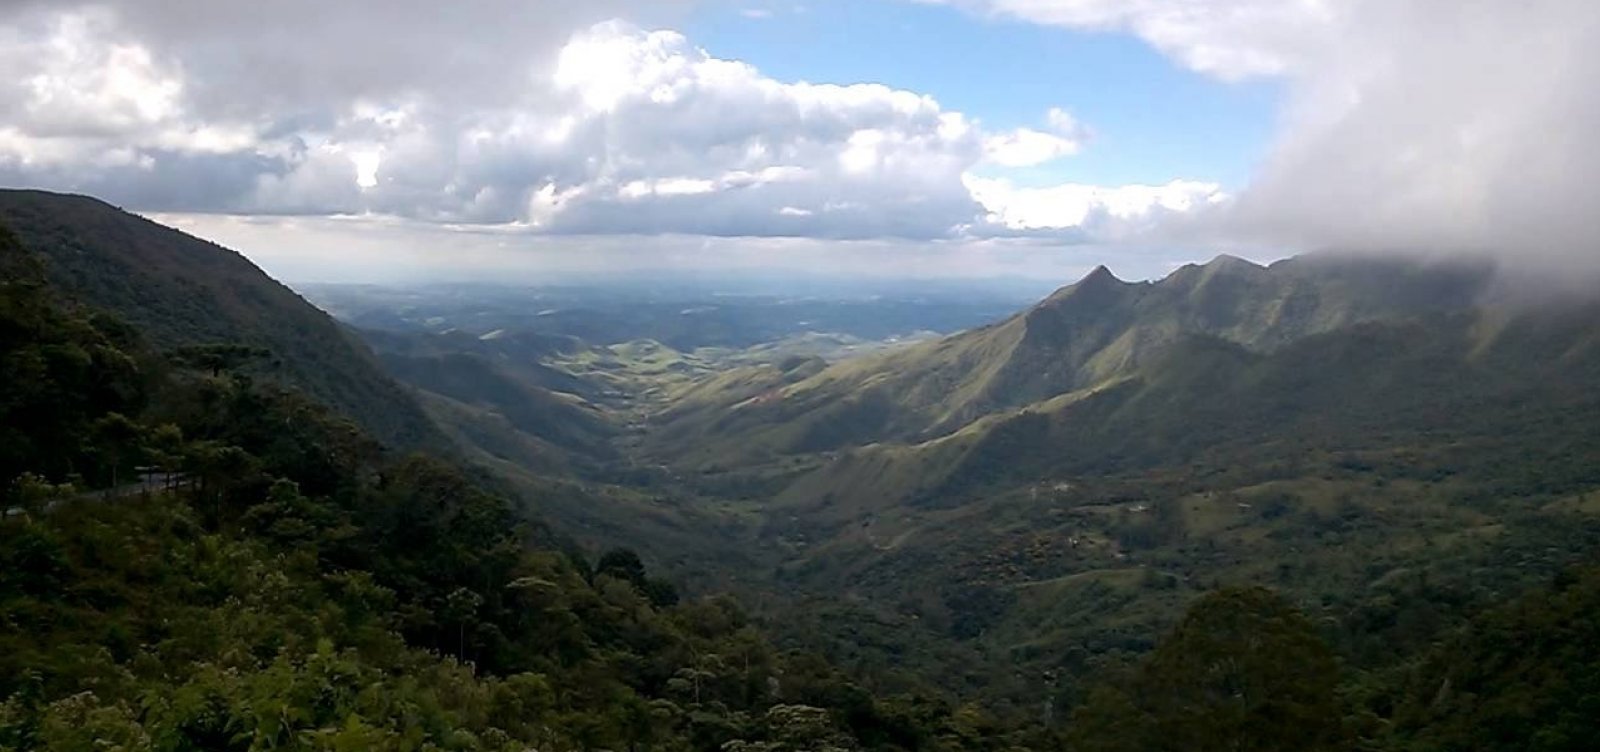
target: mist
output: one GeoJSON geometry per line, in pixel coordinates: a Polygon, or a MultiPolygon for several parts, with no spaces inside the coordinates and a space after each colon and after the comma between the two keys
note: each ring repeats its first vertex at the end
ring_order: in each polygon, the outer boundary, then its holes
{"type": "Polygon", "coordinates": [[[1416,0],[1355,3],[1339,19],[1335,44],[1323,46],[1295,77],[1278,139],[1263,164],[1233,202],[1192,230],[1209,242],[1230,241],[1291,250],[1334,248],[1365,252],[1446,253],[1494,259],[1523,280],[1578,272],[1587,281],[1600,272],[1600,205],[1591,182],[1600,170],[1600,154],[1593,142],[1600,129],[1600,24],[1600,4],[1586,0],[1544,0],[1512,3],[1495,0],[1416,0]]]}

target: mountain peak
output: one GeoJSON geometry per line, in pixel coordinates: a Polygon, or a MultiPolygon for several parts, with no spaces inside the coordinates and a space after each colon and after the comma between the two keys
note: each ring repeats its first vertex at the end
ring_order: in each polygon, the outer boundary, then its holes
{"type": "Polygon", "coordinates": [[[1266,267],[1236,256],[1225,254],[1219,254],[1205,265],[1207,269],[1219,271],[1264,271],[1266,267]]]}
{"type": "Polygon", "coordinates": [[[1097,266],[1076,284],[1082,286],[1093,284],[1105,284],[1109,283],[1124,284],[1126,283],[1114,275],[1106,265],[1102,264],[1097,266]]]}
{"type": "Polygon", "coordinates": [[[1045,307],[1087,294],[1109,294],[1130,284],[1118,278],[1104,265],[1098,265],[1078,282],[1061,288],[1040,303],[1038,307],[1045,307]]]}
{"type": "Polygon", "coordinates": [[[1220,254],[1207,263],[1202,264],[1188,263],[1176,269],[1159,283],[1165,287],[1189,288],[1208,283],[1219,278],[1233,279],[1261,275],[1269,272],[1268,268],[1245,259],[1227,254],[1220,254]]]}

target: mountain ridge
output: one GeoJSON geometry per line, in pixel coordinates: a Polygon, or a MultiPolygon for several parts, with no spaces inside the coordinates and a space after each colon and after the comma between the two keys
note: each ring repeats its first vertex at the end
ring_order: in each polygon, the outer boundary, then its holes
{"type": "MultiPolygon", "coordinates": [[[[1123,282],[1103,266],[1009,319],[930,342],[836,365],[799,381],[773,381],[722,396],[700,394],[696,404],[670,409],[658,416],[663,434],[704,436],[746,430],[738,445],[720,444],[715,450],[737,456],[832,448],[807,439],[822,433],[850,434],[808,427],[762,428],[785,424],[834,425],[853,422],[855,444],[876,441],[921,441],[951,434],[983,416],[1039,402],[1129,375],[1185,334],[1214,335],[1256,350],[1271,350],[1306,336],[1370,320],[1411,317],[1473,307],[1493,282],[1493,269],[1470,262],[1434,263],[1401,259],[1352,259],[1312,255],[1263,267],[1225,255],[1204,266],[1188,265],[1157,282],[1123,282]]],[[[705,449],[656,446],[667,459],[683,459],[705,449]]]]}

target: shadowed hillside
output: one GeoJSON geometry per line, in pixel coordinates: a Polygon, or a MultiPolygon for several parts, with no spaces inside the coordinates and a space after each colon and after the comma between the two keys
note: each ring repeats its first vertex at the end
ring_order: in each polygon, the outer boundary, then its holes
{"type": "Polygon", "coordinates": [[[383,374],[369,350],[332,319],[235,252],[125,212],[93,198],[34,191],[0,190],[0,222],[11,228],[23,245],[43,256],[52,285],[89,305],[113,312],[144,332],[154,345],[166,349],[227,343],[266,349],[269,361],[256,367],[349,415],[380,439],[403,447],[442,446],[444,439],[405,390],[383,374]]]}

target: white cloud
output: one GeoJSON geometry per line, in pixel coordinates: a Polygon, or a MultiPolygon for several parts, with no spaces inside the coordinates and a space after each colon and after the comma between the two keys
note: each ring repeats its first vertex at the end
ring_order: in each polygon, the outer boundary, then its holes
{"type": "MultiPolygon", "coordinates": [[[[1489,252],[1531,265],[1558,265],[1564,269],[1600,267],[1600,212],[1594,209],[1593,175],[1600,174],[1600,152],[1593,145],[1600,119],[1600,3],[1591,0],[950,0],[918,0],[956,5],[984,14],[1076,29],[1131,32],[1187,67],[1226,80],[1275,76],[1289,92],[1281,127],[1265,160],[1235,200],[1213,204],[1202,221],[1170,222],[1164,233],[1183,233],[1189,242],[1243,243],[1288,250],[1315,248],[1489,252]]],[[[1036,202],[999,189],[978,196],[988,206],[1000,195],[1010,222],[1037,223],[1036,202]]]]}
{"type": "Polygon", "coordinates": [[[382,159],[381,151],[373,150],[357,152],[351,155],[351,160],[355,168],[356,176],[356,184],[361,188],[366,189],[375,187],[378,183],[378,172],[382,159]]]}
{"type": "Polygon", "coordinates": [[[1341,0],[916,0],[922,2],[953,5],[989,15],[1063,27],[1099,31],[1123,31],[1134,34],[1190,68],[1229,79],[1294,73],[1322,52],[1348,3],[1341,0]]]}
{"type": "Polygon", "coordinates": [[[1224,80],[1274,76],[1289,92],[1282,130],[1253,180],[1230,200],[1216,185],[1190,176],[1155,186],[1023,185],[1016,178],[1041,164],[1067,175],[1071,156],[1093,145],[1089,128],[1058,107],[1027,128],[998,129],[923,94],[874,83],[843,85],[778,80],[741,61],[719,58],[675,32],[596,22],[622,13],[668,23],[686,0],[480,0],[442,14],[426,0],[287,0],[256,4],[169,0],[9,0],[0,8],[0,183],[91,192],[142,210],[291,215],[368,214],[441,225],[506,225],[548,235],[656,234],[943,240],[1026,234],[1080,240],[1160,237],[1291,246],[1508,248],[1545,258],[1593,258],[1600,227],[1590,184],[1600,165],[1592,137],[1600,125],[1600,2],[1580,0],[943,0],[981,14],[1072,28],[1134,34],[1186,67],[1224,80]]]}
{"type": "Polygon", "coordinates": [[[1077,228],[1103,239],[1116,239],[1133,235],[1166,216],[1190,212],[1224,202],[1228,198],[1217,183],[1176,180],[1163,185],[1129,185],[1113,187],[1067,184],[1033,188],[1017,187],[1007,180],[967,176],[966,183],[973,195],[986,209],[986,221],[994,226],[1021,231],[1057,230],[1077,228]]]}
{"type": "Polygon", "coordinates": [[[1051,133],[1047,133],[1027,128],[1021,128],[1011,132],[989,137],[984,142],[985,157],[990,163],[1006,167],[1026,167],[1039,165],[1078,153],[1080,146],[1077,141],[1051,133]]]}
{"type": "Polygon", "coordinates": [[[1080,143],[1088,139],[1091,135],[1091,131],[1067,111],[1059,107],[1051,107],[1046,114],[1046,121],[1052,132],[1080,143]]]}
{"type": "Polygon", "coordinates": [[[190,113],[180,66],[159,59],[147,46],[115,35],[111,13],[95,10],[67,14],[26,26],[0,27],[0,67],[12,73],[0,86],[0,103],[5,104],[6,121],[0,129],[0,163],[45,168],[83,163],[94,169],[121,165],[152,166],[146,150],[201,153],[218,153],[251,148],[257,137],[248,124],[205,120],[190,113]]]}
{"type": "Polygon", "coordinates": [[[98,37],[98,20],[91,16],[71,15],[62,17],[52,35],[29,51],[12,48],[12,55],[38,55],[47,63],[22,81],[29,94],[22,108],[26,120],[34,127],[60,133],[109,133],[136,130],[168,121],[178,114],[182,85],[173,74],[156,65],[147,49],[135,44],[110,43],[98,37]]]}
{"type": "MultiPolygon", "coordinates": [[[[328,12],[325,25],[304,29],[239,8],[178,13],[158,0],[116,6],[55,6],[25,0],[0,14],[1,58],[23,83],[0,87],[0,182],[79,190],[144,210],[269,215],[380,215],[451,225],[514,225],[553,235],[656,234],[935,239],[1013,233],[1019,226],[1007,216],[1042,216],[1038,209],[996,209],[993,189],[980,202],[968,177],[977,168],[992,176],[1069,157],[1081,150],[1089,132],[1060,107],[1046,111],[1039,127],[996,130],[921,93],[874,83],[839,84],[776,80],[744,62],[719,58],[677,33],[608,20],[555,39],[544,25],[525,49],[502,27],[518,25],[475,6],[471,17],[500,23],[463,51],[458,39],[442,45],[439,34],[462,34],[464,20],[447,18],[437,30],[420,3],[351,2],[328,12]],[[393,11],[395,17],[352,38],[362,5],[393,11]],[[415,58],[456,73],[447,79],[415,58]]],[[[548,1],[554,21],[579,21],[548,1]]]]}
{"type": "Polygon", "coordinates": [[[1217,230],[1228,235],[1288,246],[1488,251],[1531,263],[1600,266],[1600,213],[1595,210],[1593,181],[1600,168],[1594,137],[1600,126],[1600,6],[1589,0],[1538,0],[1531,2],[1411,0],[1403,3],[1359,3],[1347,16],[1335,57],[1298,77],[1283,130],[1268,158],[1217,230]]]}
{"type": "Polygon", "coordinates": [[[979,277],[1048,279],[1034,292],[1041,296],[1059,281],[1078,279],[1098,263],[1110,262],[1120,277],[1137,279],[1163,275],[1192,257],[1181,250],[1150,246],[1077,246],[1065,253],[1057,240],[1025,237],[923,241],[896,239],[843,240],[796,237],[723,238],[675,234],[649,236],[623,235],[550,236],[526,227],[454,226],[384,217],[246,217],[158,213],[151,218],[242,251],[273,275],[292,281],[419,282],[583,278],[620,273],[647,273],[658,276],[687,271],[702,277],[706,269],[774,275],[801,274],[829,276],[943,279],[966,280],[979,277]]]}

